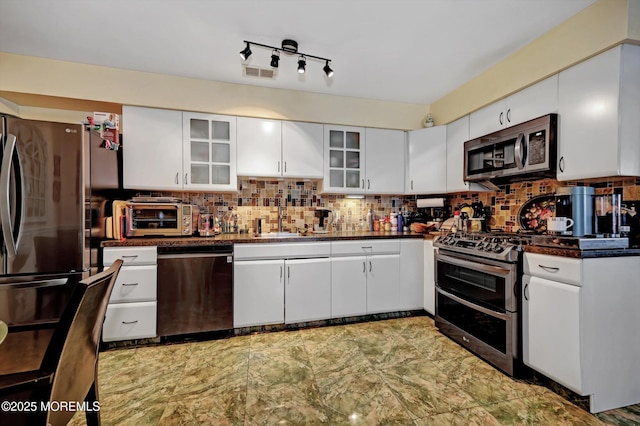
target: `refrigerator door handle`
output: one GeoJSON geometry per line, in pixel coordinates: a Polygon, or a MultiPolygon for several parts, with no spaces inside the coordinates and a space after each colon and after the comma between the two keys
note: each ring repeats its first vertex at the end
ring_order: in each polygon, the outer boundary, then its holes
{"type": "Polygon", "coordinates": [[[11,164],[16,145],[16,137],[8,133],[3,156],[0,177],[0,191],[3,191],[1,196],[4,207],[0,208],[0,220],[5,244],[9,256],[13,257],[17,255],[17,244],[13,237],[13,227],[11,221],[10,190],[10,180],[11,164]]]}

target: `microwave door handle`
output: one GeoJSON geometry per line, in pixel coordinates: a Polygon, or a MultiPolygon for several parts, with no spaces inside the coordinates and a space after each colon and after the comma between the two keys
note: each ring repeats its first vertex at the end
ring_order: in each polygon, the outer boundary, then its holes
{"type": "Polygon", "coordinates": [[[521,170],[524,169],[525,165],[526,157],[527,153],[526,140],[524,133],[519,133],[516,139],[515,147],[514,152],[514,158],[517,168],[521,170]]]}
{"type": "Polygon", "coordinates": [[[0,220],[5,244],[9,256],[13,257],[17,255],[17,244],[14,238],[14,233],[11,221],[10,188],[10,177],[12,166],[12,160],[16,145],[16,137],[8,133],[3,156],[0,177],[0,191],[2,191],[3,206],[0,210],[0,220]]]}

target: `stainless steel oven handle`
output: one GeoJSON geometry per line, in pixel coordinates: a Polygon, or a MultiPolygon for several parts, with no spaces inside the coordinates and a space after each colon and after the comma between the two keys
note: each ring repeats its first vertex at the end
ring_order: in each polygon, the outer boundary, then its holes
{"type": "Polygon", "coordinates": [[[479,259],[477,262],[465,260],[443,254],[439,253],[436,256],[436,260],[443,260],[448,263],[473,269],[493,274],[497,274],[501,276],[508,275],[511,271],[508,269],[482,263],[479,259]]]}
{"type": "Polygon", "coordinates": [[[509,320],[509,315],[491,310],[481,306],[475,304],[439,288],[438,287],[438,292],[451,299],[470,308],[490,316],[504,320],[509,320]]]}

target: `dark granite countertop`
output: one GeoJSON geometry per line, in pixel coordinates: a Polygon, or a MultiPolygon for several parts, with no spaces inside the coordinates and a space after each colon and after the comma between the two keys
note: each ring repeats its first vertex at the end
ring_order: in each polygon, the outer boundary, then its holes
{"type": "Polygon", "coordinates": [[[106,240],[101,243],[102,247],[147,246],[202,246],[222,244],[253,243],[285,243],[346,240],[377,239],[418,238],[422,238],[431,239],[436,237],[412,232],[377,232],[360,231],[356,232],[340,232],[325,234],[312,234],[295,237],[256,237],[245,234],[222,234],[212,237],[146,237],[130,238],[123,240],[106,240]]]}
{"type": "Polygon", "coordinates": [[[529,245],[524,247],[524,252],[575,258],[597,258],[610,257],[633,256],[640,256],[640,248],[620,249],[585,250],[570,249],[544,246],[529,245]]]}

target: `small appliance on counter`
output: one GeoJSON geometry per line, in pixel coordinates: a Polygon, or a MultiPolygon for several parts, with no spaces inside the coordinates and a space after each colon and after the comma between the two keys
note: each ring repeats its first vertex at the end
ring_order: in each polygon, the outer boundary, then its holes
{"type": "Polygon", "coordinates": [[[198,217],[199,207],[191,204],[184,204],[176,199],[164,197],[139,197],[126,201],[117,200],[113,201],[113,216],[107,219],[107,237],[118,239],[133,237],[186,237],[191,236],[195,233],[197,222],[192,221],[198,217]]]}
{"type": "Polygon", "coordinates": [[[333,219],[332,211],[328,209],[315,209],[315,218],[319,218],[319,222],[318,229],[313,232],[320,233],[326,233],[330,232],[333,219]]]}

